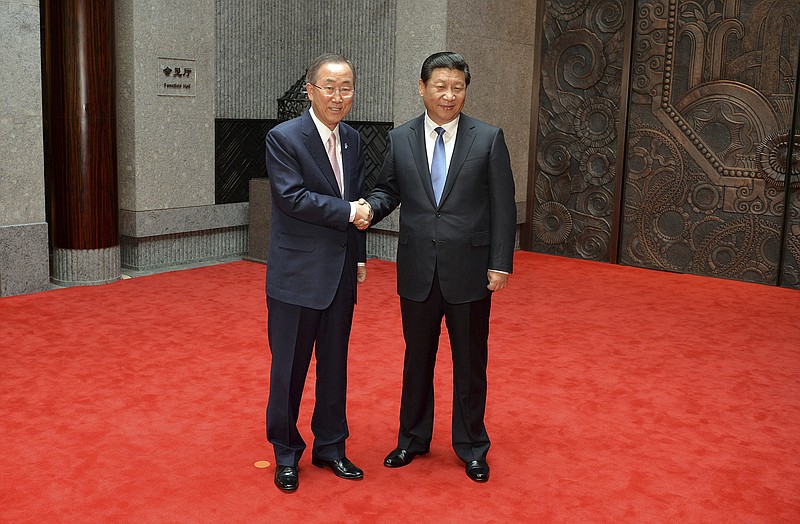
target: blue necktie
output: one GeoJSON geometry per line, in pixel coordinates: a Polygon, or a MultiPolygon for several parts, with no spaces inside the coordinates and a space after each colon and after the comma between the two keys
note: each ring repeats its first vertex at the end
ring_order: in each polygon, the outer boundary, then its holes
{"type": "Polygon", "coordinates": [[[435,144],[431,165],[431,178],[436,204],[438,205],[441,197],[446,177],[446,165],[445,150],[443,136],[445,131],[442,127],[438,127],[434,130],[438,133],[435,144]]]}

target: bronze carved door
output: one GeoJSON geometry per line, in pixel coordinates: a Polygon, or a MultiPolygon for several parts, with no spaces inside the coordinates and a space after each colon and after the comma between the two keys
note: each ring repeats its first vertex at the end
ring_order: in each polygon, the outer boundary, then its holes
{"type": "Polygon", "coordinates": [[[798,212],[797,176],[794,180],[787,213],[785,179],[793,117],[796,110],[798,53],[800,49],[800,0],[638,0],[634,22],[630,116],[628,121],[620,261],[625,264],[763,283],[777,284],[780,272],[784,286],[800,286],[797,220],[798,212]]]}
{"type": "Polygon", "coordinates": [[[800,148],[795,143],[799,128],[797,80],[800,49],[800,0],[541,0],[536,58],[540,79],[534,83],[531,145],[531,175],[523,247],[535,251],[665,270],[800,288],[800,148]],[[790,188],[785,180],[791,151],[795,150],[790,188]]]}

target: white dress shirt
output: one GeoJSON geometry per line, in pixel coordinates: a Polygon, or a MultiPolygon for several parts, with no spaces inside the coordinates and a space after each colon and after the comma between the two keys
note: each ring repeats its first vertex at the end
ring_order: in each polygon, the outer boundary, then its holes
{"type": "MultiPolygon", "coordinates": [[[[332,130],[322,123],[315,114],[312,107],[310,109],[310,114],[322,140],[323,146],[327,149],[327,143],[331,134],[336,134],[336,150],[337,160],[341,170],[342,184],[345,189],[342,190],[342,198],[346,199],[345,190],[347,186],[347,178],[345,174],[344,164],[342,158],[342,143],[338,125],[332,130]]],[[[351,201],[350,204],[350,211],[349,222],[353,222],[356,214],[356,203],[351,201]]]]}
{"type": "Polygon", "coordinates": [[[443,125],[439,125],[432,121],[426,111],[425,122],[425,132],[427,156],[429,168],[429,173],[431,167],[435,144],[438,134],[435,130],[438,127],[442,127],[445,131],[443,138],[445,149],[446,170],[448,170],[453,153],[460,115],[453,120],[443,125]]]}

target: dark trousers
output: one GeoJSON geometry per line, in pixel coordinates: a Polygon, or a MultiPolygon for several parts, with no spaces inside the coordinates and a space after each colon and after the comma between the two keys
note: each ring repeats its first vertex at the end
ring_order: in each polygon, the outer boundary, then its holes
{"type": "Polygon", "coordinates": [[[484,422],[487,386],[486,376],[491,293],[483,300],[461,304],[450,304],[443,298],[437,276],[435,275],[430,295],[424,302],[417,302],[401,298],[401,312],[406,345],[400,415],[398,446],[416,452],[428,450],[432,438],[434,411],[434,369],[441,331],[441,323],[444,316],[449,335],[453,362],[453,396],[452,445],[456,453],[464,462],[485,459],[490,443],[484,422]]]}
{"type": "Polygon", "coordinates": [[[314,438],[312,454],[327,461],[345,457],[345,440],[349,435],[346,416],[347,362],[348,345],[354,306],[353,283],[348,271],[344,271],[341,283],[331,305],[323,311],[285,303],[268,297],[268,336],[272,357],[269,398],[266,412],[268,441],[273,445],[276,463],[280,465],[297,466],[306,445],[297,428],[297,423],[302,394],[313,350],[316,356],[316,399],[311,425],[314,438]]]}

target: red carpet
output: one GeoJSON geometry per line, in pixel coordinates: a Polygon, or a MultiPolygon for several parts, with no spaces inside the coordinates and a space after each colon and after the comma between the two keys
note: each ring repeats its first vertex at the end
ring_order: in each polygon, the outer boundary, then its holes
{"type": "MultiPolygon", "coordinates": [[[[382,458],[395,444],[403,350],[393,263],[370,260],[368,281],[361,289],[351,347],[348,456],[366,471],[363,482],[346,482],[310,465],[310,452],[302,459],[300,488],[295,494],[281,494],[272,484],[273,467],[257,469],[253,462],[274,459],[263,435],[269,361],[265,330],[264,265],[240,262],[131,279],[104,286],[64,289],[0,300],[0,522],[460,522],[800,522],[800,295],[797,291],[518,252],[510,287],[494,296],[487,423],[493,445],[489,455],[493,478],[483,486],[470,482],[450,447],[450,349],[443,343],[437,370],[436,430],[431,454],[398,471],[382,467],[382,458]]],[[[313,390],[307,386],[300,426],[309,443],[313,390]]]]}

